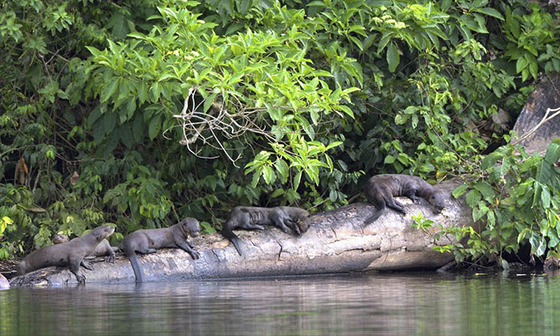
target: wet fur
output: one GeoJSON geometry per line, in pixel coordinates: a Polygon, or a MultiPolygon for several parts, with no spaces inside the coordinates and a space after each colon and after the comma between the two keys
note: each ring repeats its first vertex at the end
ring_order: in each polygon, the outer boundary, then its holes
{"type": "MultiPolygon", "coordinates": [[[[105,256],[105,261],[113,263],[115,259],[115,252],[119,250],[119,247],[111,246],[108,240],[104,238],[97,246],[94,252],[91,256],[100,257],[105,256]]],[[[56,234],[52,240],[53,244],[57,244],[64,243],[68,242],[69,240],[68,236],[61,234],[56,234]]]]}
{"type": "Polygon", "coordinates": [[[259,207],[252,207],[238,206],[231,211],[229,219],[223,224],[222,235],[231,241],[241,257],[243,254],[239,243],[240,239],[233,231],[234,229],[259,230],[264,230],[264,225],[276,226],[284,232],[289,234],[293,231],[297,236],[307,231],[308,227],[304,220],[310,215],[306,210],[295,207],[280,206],[271,208],[259,207]]]}
{"type": "Polygon", "coordinates": [[[110,226],[104,226],[93,229],[88,233],[80,237],[75,238],[65,243],[48,246],[39,249],[31,253],[22,261],[18,264],[18,275],[22,275],[35,270],[50,266],[68,266],[70,270],[75,276],[79,284],[84,284],[86,277],[81,273],[80,265],[89,270],[93,270],[92,266],[84,260],[85,257],[92,254],[99,243],[114,232],[114,227],[110,226]]]}
{"type": "Polygon", "coordinates": [[[198,236],[200,231],[199,222],[193,218],[187,218],[168,228],[138,230],[131,233],[124,238],[121,244],[121,248],[129,259],[131,263],[136,279],[137,284],[143,282],[143,276],[141,267],[136,253],[147,254],[156,252],[156,249],[163,248],[180,248],[189,253],[193,259],[198,259],[200,255],[187,240],[188,237],[194,237],[198,236]]]}
{"type": "Polygon", "coordinates": [[[401,203],[395,200],[394,197],[401,196],[405,196],[409,198],[416,204],[421,204],[418,196],[425,199],[434,206],[438,213],[445,207],[445,195],[421,178],[416,176],[397,174],[381,174],[373,176],[369,179],[364,189],[365,195],[369,202],[375,206],[377,210],[374,214],[365,220],[365,225],[370,224],[377,220],[385,210],[388,207],[402,214],[406,214],[404,207],[401,203]]]}

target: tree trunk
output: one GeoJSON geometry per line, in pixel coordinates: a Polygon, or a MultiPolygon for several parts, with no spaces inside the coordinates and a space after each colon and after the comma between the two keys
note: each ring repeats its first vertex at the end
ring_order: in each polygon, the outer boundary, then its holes
{"type": "MultiPolygon", "coordinates": [[[[542,78],[536,88],[529,97],[517,120],[513,130],[516,131],[519,138],[523,137],[532,131],[544,118],[548,108],[553,109],[560,108],[560,74],[554,74],[542,78]]],[[[525,148],[528,153],[544,153],[552,140],[560,137],[560,114],[538,127],[534,133],[520,142],[525,148]]],[[[555,113],[550,113],[550,116],[555,113]]],[[[515,142],[517,140],[511,139],[515,142]]]]}
{"type": "MultiPolygon", "coordinates": [[[[432,248],[437,245],[445,245],[454,242],[454,237],[445,237],[435,241],[433,235],[440,230],[435,225],[441,225],[445,227],[472,225],[471,209],[462,201],[453,199],[450,192],[461,183],[459,179],[438,184],[436,188],[443,190],[449,195],[445,208],[441,214],[435,214],[430,205],[417,205],[404,198],[399,198],[409,212],[405,217],[389,209],[374,223],[364,227],[364,220],[376,210],[374,206],[363,203],[351,204],[332,211],[315,214],[309,218],[310,229],[300,237],[290,236],[275,228],[267,228],[263,231],[236,231],[241,240],[244,256],[239,256],[233,245],[219,234],[208,234],[191,240],[201,255],[200,259],[194,261],[189,254],[179,249],[163,249],[154,254],[139,256],[145,281],[173,281],[191,279],[255,277],[393,270],[436,269],[453,260],[452,254],[436,252],[432,248]],[[435,222],[434,227],[425,231],[412,227],[414,220],[410,217],[419,213],[435,222]]],[[[104,262],[101,257],[95,260],[94,271],[83,270],[88,283],[114,283],[135,282],[135,277],[128,259],[120,253],[114,263],[104,262]]],[[[32,285],[57,286],[77,283],[75,277],[65,268],[50,267],[12,279],[11,286],[25,286],[32,285]]]]}

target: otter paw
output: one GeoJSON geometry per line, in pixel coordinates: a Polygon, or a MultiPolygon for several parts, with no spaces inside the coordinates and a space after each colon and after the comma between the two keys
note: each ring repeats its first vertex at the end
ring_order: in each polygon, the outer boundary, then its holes
{"type": "Polygon", "coordinates": [[[94,270],[93,266],[88,262],[87,263],[84,259],[81,263],[81,265],[85,268],[89,270],[94,270]]]}

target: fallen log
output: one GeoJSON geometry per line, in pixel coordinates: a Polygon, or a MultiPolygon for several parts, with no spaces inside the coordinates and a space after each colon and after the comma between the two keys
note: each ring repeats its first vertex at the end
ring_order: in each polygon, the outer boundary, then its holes
{"type": "MultiPolygon", "coordinates": [[[[189,254],[179,249],[163,249],[153,254],[138,256],[143,269],[145,281],[177,281],[191,279],[230,278],[340,273],[391,270],[436,269],[453,260],[451,253],[442,253],[432,250],[435,245],[446,245],[454,242],[454,237],[446,236],[436,240],[433,235],[440,230],[435,227],[424,230],[412,227],[413,221],[411,215],[422,213],[424,217],[444,227],[473,225],[471,211],[463,201],[452,198],[451,191],[462,182],[456,179],[434,186],[448,194],[445,211],[437,215],[424,199],[422,205],[413,204],[408,198],[398,198],[409,212],[404,216],[391,210],[387,211],[375,222],[365,227],[364,220],[377,210],[373,206],[365,203],[355,203],[331,211],[315,214],[308,218],[310,227],[306,233],[299,237],[290,236],[275,228],[268,228],[263,231],[236,231],[241,240],[245,255],[240,257],[233,245],[219,234],[207,234],[191,240],[196,249],[200,252],[200,259],[194,261],[189,254]]],[[[94,271],[84,270],[87,283],[133,283],[135,279],[132,268],[127,258],[120,253],[114,263],[104,262],[102,258],[94,259],[94,271]]],[[[59,286],[77,283],[71,272],[64,268],[50,267],[11,279],[11,286],[59,286]]]]}

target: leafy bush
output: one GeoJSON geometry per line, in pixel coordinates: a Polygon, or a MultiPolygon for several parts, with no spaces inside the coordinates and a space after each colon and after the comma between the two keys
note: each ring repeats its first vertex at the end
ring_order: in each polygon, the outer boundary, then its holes
{"type": "Polygon", "coordinates": [[[555,140],[549,145],[544,157],[535,154],[530,157],[522,147],[511,144],[501,147],[484,158],[477,177],[455,189],[452,196],[458,197],[465,195],[467,204],[472,208],[472,219],[486,224],[480,233],[470,228],[454,228],[443,230],[442,234],[455,234],[458,241],[465,242],[443,247],[443,251],[454,251],[457,260],[463,260],[468,257],[476,260],[484,256],[491,260],[501,257],[502,252],[518,252],[520,245],[528,243],[531,247],[531,256],[542,257],[547,251],[553,255],[558,255],[560,239],[560,219],[559,215],[560,205],[560,171],[556,164],[560,158],[560,140],[555,140]]]}
{"type": "Polygon", "coordinates": [[[432,180],[460,174],[482,175],[477,164],[489,150],[505,143],[501,130],[490,117],[500,112],[515,118],[539,74],[558,70],[557,13],[524,1],[393,1],[340,0],[292,1],[259,0],[227,1],[81,1],[7,0],[0,5],[0,145],[2,258],[28,247],[48,244],[51,233],[61,231],[74,235],[104,223],[114,223],[122,235],[138,228],[167,226],[187,216],[198,217],[207,233],[218,228],[229,210],[237,204],[268,205],[295,204],[316,211],[338,207],[361,192],[359,185],[372,173],[412,173],[432,180]]]}

